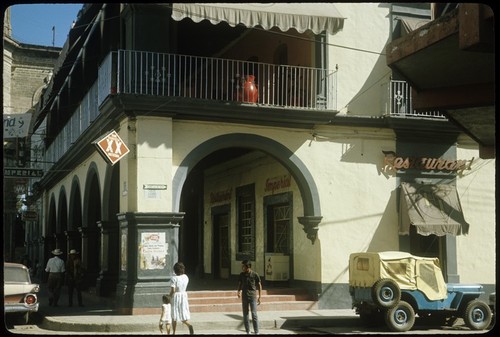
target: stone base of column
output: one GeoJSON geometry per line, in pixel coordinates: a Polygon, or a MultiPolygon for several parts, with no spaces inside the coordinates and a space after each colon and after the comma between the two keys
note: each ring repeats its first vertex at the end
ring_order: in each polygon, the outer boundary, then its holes
{"type": "Polygon", "coordinates": [[[117,274],[111,275],[113,274],[102,274],[96,281],[96,294],[99,296],[107,297],[115,294],[117,287],[118,280],[118,276],[117,274]]]}
{"type": "Polygon", "coordinates": [[[116,302],[118,314],[129,315],[160,314],[161,312],[162,296],[169,292],[169,282],[164,282],[160,283],[156,282],[152,283],[142,283],[130,284],[119,283],[117,286],[116,297],[117,302],[116,302]]]}

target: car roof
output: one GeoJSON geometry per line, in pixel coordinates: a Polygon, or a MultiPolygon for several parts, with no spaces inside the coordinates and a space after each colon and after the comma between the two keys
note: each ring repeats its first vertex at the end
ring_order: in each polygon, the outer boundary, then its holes
{"type": "Polygon", "coordinates": [[[28,268],[24,265],[19,263],[5,262],[4,263],[4,267],[13,267],[26,268],[26,269],[28,268]]]}
{"type": "Polygon", "coordinates": [[[368,255],[378,255],[380,259],[384,261],[393,260],[407,259],[409,258],[419,260],[431,260],[433,261],[437,258],[431,257],[426,257],[416,256],[411,254],[407,252],[397,251],[384,251],[382,252],[365,252],[353,253],[353,255],[359,255],[357,256],[368,255]]]}

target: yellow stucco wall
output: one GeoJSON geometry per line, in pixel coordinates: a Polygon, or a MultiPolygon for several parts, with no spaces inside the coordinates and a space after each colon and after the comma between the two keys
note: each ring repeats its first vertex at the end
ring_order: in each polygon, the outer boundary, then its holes
{"type": "Polygon", "coordinates": [[[480,159],[477,145],[472,142],[463,143],[457,147],[457,159],[475,159],[470,170],[465,170],[462,175],[457,177],[457,188],[465,219],[470,224],[469,235],[457,236],[457,249],[458,271],[462,283],[485,283],[496,284],[496,209],[495,186],[496,165],[494,159],[480,159]]]}

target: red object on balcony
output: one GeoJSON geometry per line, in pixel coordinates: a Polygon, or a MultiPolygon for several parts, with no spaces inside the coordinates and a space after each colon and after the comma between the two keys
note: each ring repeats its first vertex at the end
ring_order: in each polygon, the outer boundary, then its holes
{"type": "Polygon", "coordinates": [[[237,100],[241,102],[256,103],[258,100],[258,90],[257,86],[254,81],[256,76],[252,75],[247,75],[245,80],[242,85],[242,89],[237,92],[237,100]]]}

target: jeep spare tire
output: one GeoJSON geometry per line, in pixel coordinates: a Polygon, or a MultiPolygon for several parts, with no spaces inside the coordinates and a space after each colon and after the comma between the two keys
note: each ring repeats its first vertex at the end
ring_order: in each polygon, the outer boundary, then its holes
{"type": "Polygon", "coordinates": [[[398,285],[394,280],[390,279],[381,279],[374,284],[372,288],[372,299],[377,306],[384,308],[392,308],[398,304],[401,298],[401,291],[398,285]]]}

